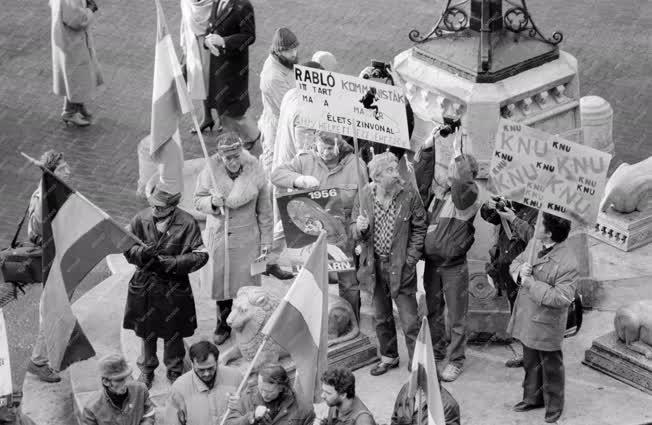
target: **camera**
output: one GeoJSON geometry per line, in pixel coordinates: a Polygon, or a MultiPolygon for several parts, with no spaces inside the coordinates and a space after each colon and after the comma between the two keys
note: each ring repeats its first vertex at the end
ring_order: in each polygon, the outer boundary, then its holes
{"type": "Polygon", "coordinates": [[[505,212],[507,207],[508,208],[512,209],[512,205],[510,201],[501,196],[492,196],[492,200],[496,202],[496,210],[503,212],[505,212]]]}
{"type": "Polygon", "coordinates": [[[461,126],[461,119],[459,118],[443,117],[444,123],[439,129],[439,133],[441,137],[447,137],[450,135],[455,133],[461,126]]]}

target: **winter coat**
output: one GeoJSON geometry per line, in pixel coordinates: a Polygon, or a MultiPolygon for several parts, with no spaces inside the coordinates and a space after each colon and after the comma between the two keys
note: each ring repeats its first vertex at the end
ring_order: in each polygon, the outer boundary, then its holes
{"type": "MultiPolygon", "coordinates": [[[[415,398],[409,399],[409,383],[405,383],[400,390],[395,401],[394,410],[390,421],[390,425],[428,425],[428,405],[424,399],[421,406],[422,413],[421,416],[421,423],[418,423],[418,415],[414,408],[415,398]]],[[[445,425],[460,425],[460,411],[458,402],[453,397],[443,386],[440,386],[441,399],[444,411],[445,425]]]]}
{"type": "Polygon", "coordinates": [[[500,215],[494,210],[483,204],[480,210],[481,217],[486,221],[491,224],[499,226],[498,235],[495,245],[489,250],[490,260],[486,268],[487,273],[494,281],[500,290],[508,290],[516,285],[509,272],[509,267],[513,260],[524,251],[534,232],[534,227],[537,216],[537,210],[521,204],[513,203],[515,210],[516,217],[509,225],[513,235],[512,239],[508,239],[507,235],[502,226],[500,215]]]}
{"type": "Polygon", "coordinates": [[[225,46],[219,48],[219,57],[211,54],[209,69],[208,106],[217,110],[219,115],[225,114],[234,118],[243,116],[250,105],[248,89],[249,62],[248,47],[254,43],[256,38],[255,27],[254,10],[249,0],[222,0],[221,2],[228,1],[228,3],[218,15],[219,0],[215,0],[207,28],[207,34],[216,34],[223,37],[225,46]]]}
{"type": "MultiPolygon", "coordinates": [[[[532,266],[532,275],[535,281],[533,285],[528,288],[520,287],[508,327],[507,332],[520,341],[524,345],[532,349],[543,351],[557,351],[561,349],[567,322],[568,308],[575,297],[578,264],[576,256],[565,241],[555,245],[552,250],[541,258],[535,260],[532,266]]],[[[513,261],[509,271],[517,282],[520,267],[527,259],[528,248],[513,261]]]]}
{"type": "Polygon", "coordinates": [[[239,176],[234,180],[229,177],[221,160],[215,156],[211,160],[211,168],[216,178],[219,196],[225,199],[225,208],[229,216],[229,233],[228,237],[229,255],[229,274],[228,287],[224,286],[224,217],[219,208],[213,208],[211,201],[211,193],[213,186],[209,170],[204,167],[198,178],[194,196],[194,205],[197,210],[207,214],[205,238],[210,257],[209,264],[200,271],[201,283],[211,288],[212,298],[219,300],[232,299],[236,296],[238,289],[244,286],[260,285],[260,276],[251,276],[250,266],[260,254],[261,246],[271,246],[273,227],[272,215],[271,190],[261,165],[255,157],[243,150],[241,154],[242,170],[239,176]]]}
{"type": "Polygon", "coordinates": [[[457,166],[459,171],[459,178],[453,179],[449,190],[444,194],[442,198],[430,195],[433,179],[432,179],[435,161],[433,147],[420,151],[419,159],[415,167],[415,174],[418,187],[427,210],[428,228],[424,243],[424,255],[426,260],[437,266],[454,266],[466,262],[466,254],[475,241],[473,221],[481,205],[478,199],[479,188],[474,181],[468,163],[461,158],[456,159],[457,166]]]}
{"type": "Polygon", "coordinates": [[[285,95],[282,100],[280,107],[273,156],[273,169],[281,165],[289,162],[299,153],[305,150],[309,150],[312,146],[304,146],[303,141],[297,139],[295,132],[296,123],[299,118],[299,94],[296,88],[291,88],[285,95]]]}
{"type": "Polygon", "coordinates": [[[129,230],[147,244],[156,244],[156,254],[164,259],[160,264],[156,262],[146,262],[143,256],[144,246],[135,245],[124,253],[127,261],[138,268],[130,280],[123,324],[124,328],[134,330],[138,337],[147,338],[153,335],[159,338],[186,337],[192,336],[197,326],[196,315],[193,293],[189,281],[188,274],[201,268],[208,260],[208,255],[204,249],[199,226],[195,219],[188,213],[180,209],[176,208],[172,214],[167,229],[163,234],[159,232],[154,222],[151,208],[147,208],[136,215],[130,224],[129,230]]]}
{"type": "MultiPolygon", "coordinates": [[[[390,282],[390,295],[395,299],[401,288],[409,292],[416,293],[416,281],[413,277],[418,260],[421,259],[425,234],[427,229],[425,212],[418,194],[411,190],[401,188],[395,200],[400,207],[396,219],[390,254],[390,265],[391,269],[390,282]]],[[[376,288],[376,281],[373,237],[374,233],[374,189],[375,183],[370,183],[362,189],[355,200],[351,217],[351,231],[355,240],[360,242],[361,250],[357,275],[361,289],[372,293],[376,288]],[[365,214],[369,221],[369,228],[363,233],[358,231],[356,221],[361,212],[360,201],[361,197],[365,199],[365,214]]]]}
{"type": "MultiPolygon", "coordinates": [[[[314,411],[312,405],[301,405],[292,390],[287,389],[278,396],[282,398],[280,402],[280,409],[278,413],[275,417],[256,422],[257,425],[311,425],[315,417],[314,411]]],[[[257,386],[250,386],[244,394],[240,397],[240,401],[238,407],[230,412],[227,418],[225,425],[250,425],[249,420],[248,413],[254,413],[256,406],[265,406],[265,403],[261,396],[257,386]]]]}
{"type": "Polygon", "coordinates": [[[262,136],[263,153],[262,158],[263,165],[266,171],[271,172],[272,166],[275,147],[275,141],[281,104],[285,94],[289,90],[294,87],[294,76],[292,70],[284,66],[273,56],[269,55],[264,64],[260,76],[260,86],[263,108],[262,114],[258,122],[258,126],[262,136]]]}
{"type": "Polygon", "coordinates": [[[94,19],[94,14],[87,6],[86,0],[50,0],[52,18],[51,29],[52,59],[53,89],[54,93],[61,96],[65,96],[73,103],[85,103],[90,99],[95,88],[103,84],[103,79],[97,59],[90,27],[94,19]]]}
{"type": "Polygon", "coordinates": [[[83,410],[82,419],[82,425],[152,425],[156,422],[155,417],[155,404],[151,401],[147,387],[142,383],[133,381],[127,383],[128,394],[127,398],[122,406],[116,406],[110,399],[105,390],[100,391],[83,410]]]}
{"type": "MultiPolygon", "coordinates": [[[[330,170],[315,150],[300,153],[288,163],[283,164],[272,170],[271,181],[282,193],[287,189],[294,189],[294,180],[303,175],[315,177],[320,182],[319,189],[325,189],[336,188],[349,189],[340,193],[350,195],[352,199],[342,199],[343,203],[352,206],[358,184],[357,169],[355,161],[356,157],[352,148],[347,143],[341,143],[338,165],[330,170]]],[[[362,160],[358,158],[360,171],[364,182],[368,181],[366,166],[362,160]]],[[[350,210],[345,212],[347,223],[350,216],[350,210]]]]}

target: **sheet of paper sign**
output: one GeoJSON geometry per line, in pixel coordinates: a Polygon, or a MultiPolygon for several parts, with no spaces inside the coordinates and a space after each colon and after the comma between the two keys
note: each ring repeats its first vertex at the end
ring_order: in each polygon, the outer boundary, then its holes
{"type": "Polygon", "coordinates": [[[262,273],[266,271],[267,266],[268,262],[267,257],[266,255],[262,255],[256,259],[251,265],[251,276],[255,276],[262,273]]]}

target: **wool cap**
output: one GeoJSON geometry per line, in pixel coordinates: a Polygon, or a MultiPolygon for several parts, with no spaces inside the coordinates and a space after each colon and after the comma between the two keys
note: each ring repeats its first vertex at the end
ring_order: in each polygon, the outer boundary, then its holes
{"type": "Polygon", "coordinates": [[[337,65],[337,61],[333,54],[329,52],[323,51],[318,51],[313,55],[312,60],[322,65],[323,68],[327,71],[335,71],[337,65]]]}
{"type": "Polygon", "coordinates": [[[225,155],[234,153],[239,151],[243,148],[243,143],[240,137],[236,133],[232,132],[228,132],[220,134],[217,139],[217,150],[220,155],[225,155]]]}
{"type": "Polygon", "coordinates": [[[122,379],[131,375],[132,369],[128,365],[125,359],[122,355],[113,353],[114,354],[107,354],[99,360],[100,377],[111,379],[122,379]]]}
{"type": "Polygon", "coordinates": [[[299,42],[296,36],[290,29],[283,27],[276,29],[272,42],[272,50],[277,52],[289,50],[295,48],[299,47],[299,42]]]}

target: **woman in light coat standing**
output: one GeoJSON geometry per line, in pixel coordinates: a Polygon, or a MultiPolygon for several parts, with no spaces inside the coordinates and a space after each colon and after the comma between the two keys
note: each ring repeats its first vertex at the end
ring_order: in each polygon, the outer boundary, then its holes
{"type": "Polygon", "coordinates": [[[93,0],[50,0],[52,19],[51,35],[52,49],[53,79],[53,90],[55,94],[64,97],[64,103],[62,119],[67,125],[88,126],[92,121],[92,116],[86,108],[85,104],[91,97],[95,89],[103,84],[103,79],[97,59],[90,27],[94,20],[97,7],[93,0]]]}
{"type": "Polygon", "coordinates": [[[201,285],[209,285],[212,291],[212,298],[216,300],[218,308],[217,323],[214,340],[218,344],[223,343],[230,335],[231,329],[226,323],[226,319],[231,309],[234,298],[239,288],[245,286],[260,285],[260,276],[251,276],[251,265],[260,255],[268,252],[271,244],[273,226],[272,217],[271,189],[261,165],[257,159],[243,148],[242,140],[234,133],[228,132],[220,135],[217,140],[218,152],[211,160],[210,168],[205,168],[199,175],[194,195],[194,204],[196,209],[207,214],[206,228],[204,237],[210,256],[209,262],[200,272],[201,285]],[[229,274],[228,279],[224,279],[225,253],[224,228],[226,219],[224,214],[228,214],[228,244],[229,274]],[[213,186],[211,171],[216,178],[217,188],[213,186]]]}

